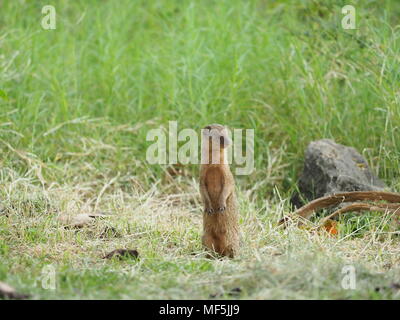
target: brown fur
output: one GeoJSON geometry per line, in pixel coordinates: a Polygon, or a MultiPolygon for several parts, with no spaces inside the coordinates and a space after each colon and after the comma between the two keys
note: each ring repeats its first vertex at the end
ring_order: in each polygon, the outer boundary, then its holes
{"type": "Polygon", "coordinates": [[[225,152],[230,143],[230,141],[223,125],[214,124],[204,128],[212,131],[212,137],[205,137],[203,134],[203,142],[202,149],[203,153],[207,154],[207,144],[209,157],[207,163],[202,163],[200,169],[200,191],[204,203],[203,224],[203,228],[204,232],[202,240],[204,246],[210,250],[215,252],[223,256],[234,257],[238,251],[239,243],[238,211],[236,200],[234,178],[230,170],[228,163],[225,163],[225,152]],[[219,150],[214,151],[214,156],[217,152],[219,156],[217,163],[213,163],[213,150],[218,146],[219,150]]]}

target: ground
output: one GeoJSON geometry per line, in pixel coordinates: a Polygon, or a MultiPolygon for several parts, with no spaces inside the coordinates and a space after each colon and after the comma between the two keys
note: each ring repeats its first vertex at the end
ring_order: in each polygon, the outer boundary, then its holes
{"type": "Polygon", "coordinates": [[[210,298],[247,299],[399,299],[399,227],[386,215],[371,213],[360,216],[350,214],[339,221],[338,236],[316,229],[320,218],[316,217],[305,227],[282,228],[277,222],[292,211],[289,201],[301,169],[305,147],[312,140],[326,138],[354,147],[362,153],[378,176],[394,191],[399,191],[400,140],[399,41],[400,2],[396,1],[353,1],[357,14],[357,30],[343,30],[341,25],[343,1],[171,1],[53,1],[57,14],[56,30],[43,30],[41,8],[49,1],[20,1],[0,2],[0,228],[0,279],[36,299],[206,299],[210,298]],[[198,165],[185,165],[184,173],[170,177],[167,165],[151,165],[146,161],[147,131],[161,126],[168,129],[168,120],[178,121],[179,129],[190,128],[197,130],[210,123],[224,123],[230,128],[255,129],[255,170],[250,176],[236,176],[242,237],[241,252],[235,259],[208,259],[201,246],[202,210],[198,188],[198,165]],[[66,228],[59,215],[104,213],[84,228],[66,228]],[[139,259],[102,259],[106,253],[117,248],[138,249],[139,259]],[[355,271],[355,288],[348,288],[348,270],[355,271]]]}

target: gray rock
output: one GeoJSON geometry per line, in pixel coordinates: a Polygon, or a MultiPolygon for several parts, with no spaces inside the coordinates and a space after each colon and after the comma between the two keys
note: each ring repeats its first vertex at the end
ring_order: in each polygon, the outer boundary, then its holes
{"type": "Polygon", "coordinates": [[[301,207],[304,203],[302,199],[309,201],[321,197],[340,192],[359,191],[383,191],[386,186],[381,180],[372,173],[366,161],[354,148],[335,143],[332,139],[323,139],[322,140],[314,141],[309,144],[306,150],[304,167],[298,185],[300,194],[296,193],[291,200],[292,204],[296,207],[301,207]]]}

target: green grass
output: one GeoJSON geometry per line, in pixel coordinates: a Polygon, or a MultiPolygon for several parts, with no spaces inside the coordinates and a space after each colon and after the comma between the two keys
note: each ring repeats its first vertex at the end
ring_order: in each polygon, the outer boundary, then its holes
{"type": "Polygon", "coordinates": [[[395,0],[351,1],[357,11],[357,30],[343,30],[341,9],[348,1],[266,1],[212,0],[192,1],[133,1],[123,0],[53,1],[57,11],[57,30],[41,29],[41,8],[50,1],[18,1],[0,2],[0,279],[38,299],[85,298],[207,298],[216,292],[226,298],[371,298],[398,298],[400,293],[388,287],[400,277],[398,232],[387,217],[371,213],[364,217],[351,216],[339,222],[339,237],[292,227],[284,231],[277,226],[277,221],[291,210],[288,203],[302,165],[304,149],[313,139],[330,138],[356,148],[365,156],[373,169],[394,191],[399,190],[400,140],[400,59],[400,3],[395,0]],[[165,180],[165,166],[148,165],[145,159],[147,130],[162,126],[167,128],[169,120],[178,121],[178,127],[199,129],[210,123],[222,123],[232,128],[255,129],[255,171],[249,176],[237,177],[243,238],[242,254],[232,261],[205,259],[201,245],[201,207],[197,185],[198,166],[185,167],[187,175],[165,180]],[[81,230],[65,229],[56,219],[60,213],[106,212],[111,215],[81,230]],[[138,261],[108,261],[100,258],[114,248],[137,248],[141,254],[138,261]],[[353,264],[357,271],[357,290],[341,289],[342,266],[353,264]],[[44,290],[40,283],[42,268],[50,263],[56,270],[57,290],[44,290]],[[230,296],[229,292],[238,286],[242,290],[239,296],[230,296]],[[107,227],[117,230],[101,237],[107,227]]]}

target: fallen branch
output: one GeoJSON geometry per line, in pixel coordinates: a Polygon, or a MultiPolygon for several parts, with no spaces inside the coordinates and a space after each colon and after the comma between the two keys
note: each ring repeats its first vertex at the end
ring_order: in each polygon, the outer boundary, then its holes
{"type": "Polygon", "coordinates": [[[372,211],[379,212],[386,212],[393,213],[397,215],[400,215],[400,203],[382,204],[357,203],[353,203],[353,204],[347,206],[338,210],[337,210],[322,220],[322,224],[325,225],[334,217],[335,217],[347,212],[372,211]]]}
{"type": "Polygon", "coordinates": [[[349,202],[364,201],[387,201],[393,203],[400,203],[400,194],[396,193],[375,191],[358,191],[354,192],[349,192],[339,193],[332,195],[316,199],[298,209],[293,214],[298,215],[304,218],[308,218],[316,211],[328,207],[342,203],[349,202]]]}

